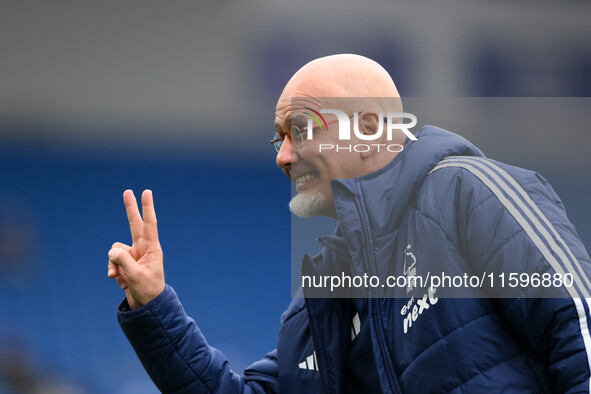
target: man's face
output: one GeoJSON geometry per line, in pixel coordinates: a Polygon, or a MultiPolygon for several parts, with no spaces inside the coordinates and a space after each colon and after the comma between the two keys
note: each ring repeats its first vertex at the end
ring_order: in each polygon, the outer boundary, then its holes
{"type": "MultiPolygon", "coordinates": [[[[308,140],[305,131],[303,144],[299,147],[289,136],[296,126],[302,131],[306,128],[309,117],[300,110],[292,110],[291,99],[286,102],[278,102],[276,117],[276,127],[278,132],[286,137],[276,159],[277,164],[295,184],[297,195],[290,201],[290,209],[298,216],[306,217],[321,215],[337,218],[330,183],[333,178],[352,178],[361,174],[360,169],[359,154],[342,150],[338,152],[334,149],[320,151],[320,144],[327,144],[338,145],[338,123],[335,115],[327,115],[325,119],[329,125],[322,130],[314,121],[313,140],[308,140]]],[[[302,99],[302,106],[299,101],[297,108],[305,106],[320,110],[319,103],[313,99],[302,99]]],[[[349,145],[349,141],[341,141],[340,146],[349,145]]]]}

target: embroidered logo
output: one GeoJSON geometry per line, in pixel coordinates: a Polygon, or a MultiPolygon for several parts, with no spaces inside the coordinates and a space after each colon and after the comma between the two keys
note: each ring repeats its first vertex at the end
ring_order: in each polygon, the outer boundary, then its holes
{"type": "Polygon", "coordinates": [[[308,370],[319,371],[317,361],[316,354],[315,350],[312,354],[307,357],[306,358],[303,362],[299,363],[299,368],[301,369],[308,370]]]}
{"type": "MultiPolygon", "coordinates": [[[[315,350],[311,355],[307,356],[305,360],[299,363],[298,366],[301,369],[306,370],[319,371],[316,354],[315,350]]],[[[351,342],[355,339],[360,332],[361,324],[359,313],[356,313],[352,320],[351,327],[351,342]]]]}
{"type": "Polygon", "coordinates": [[[406,278],[407,287],[406,291],[408,295],[414,288],[416,284],[416,280],[411,280],[411,277],[416,277],[416,271],[417,273],[416,266],[417,260],[414,254],[411,250],[412,248],[412,244],[407,244],[404,253],[404,260],[403,273],[406,278]]]}
{"type": "Polygon", "coordinates": [[[435,294],[437,289],[435,287],[431,286],[425,294],[420,298],[411,297],[407,304],[402,307],[400,314],[404,316],[403,323],[403,331],[405,335],[410,329],[415,321],[427,310],[438,302],[438,298],[435,294]]]}
{"type": "Polygon", "coordinates": [[[361,322],[360,321],[359,313],[356,313],[352,320],[351,329],[351,341],[352,341],[356,338],[360,331],[361,322]]]}

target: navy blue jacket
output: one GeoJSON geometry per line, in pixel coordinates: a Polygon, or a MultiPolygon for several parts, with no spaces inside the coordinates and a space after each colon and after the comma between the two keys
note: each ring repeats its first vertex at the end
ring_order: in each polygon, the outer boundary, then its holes
{"type": "Polygon", "coordinates": [[[344,271],[353,276],[374,275],[380,278],[437,275],[461,276],[467,274],[496,280],[493,286],[475,286],[444,298],[444,289],[429,286],[371,287],[345,290],[342,298],[317,298],[319,289],[303,288],[305,298],[295,298],[282,317],[277,349],[250,366],[242,376],[233,372],[223,354],[208,345],[194,321],[187,316],[170,285],[154,301],[132,312],[124,301],[119,308],[117,319],[154,383],[165,393],[347,393],[348,372],[355,361],[349,357],[358,334],[370,341],[374,363],[366,363],[367,376],[378,376],[366,385],[373,392],[395,393],[554,392],[590,392],[591,338],[588,325],[591,300],[591,261],[554,190],[536,173],[489,160],[467,140],[449,132],[427,125],[387,166],[373,173],[354,179],[332,181],[332,190],[339,220],[334,235],[318,239],[325,247],[317,257],[304,256],[301,275],[324,276],[344,271]],[[508,288],[510,273],[545,274],[573,278],[573,286],[536,286],[508,288]],[[362,324],[349,296],[363,297],[366,322],[362,324]],[[505,274],[504,288],[500,288],[500,274],[505,274]]]}

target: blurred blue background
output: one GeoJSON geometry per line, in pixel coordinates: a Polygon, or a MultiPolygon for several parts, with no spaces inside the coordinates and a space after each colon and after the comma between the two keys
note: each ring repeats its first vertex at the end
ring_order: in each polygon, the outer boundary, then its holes
{"type": "Polygon", "coordinates": [[[391,3],[384,1],[282,1],[154,2],[80,2],[26,0],[0,3],[0,335],[0,393],[151,393],[156,391],[116,323],[115,311],[123,292],[106,275],[106,253],[114,241],[131,242],[121,195],[126,188],[154,191],[167,278],[212,345],[224,351],[237,372],[275,347],[280,315],[290,300],[290,259],[317,248],[312,237],[291,253],[290,184],[275,166],[274,150],[267,142],[273,132],[275,102],[288,78],[302,65],[318,56],[346,52],[363,54],[378,61],[391,73],[402,95],[445,100],[456,97],[576,97],[565,105],[579,108],[577,123],[558,115],[552,131],[540,133],[536,111],[526,115],[526,127],[512,128],[498,118],[487,127],[464,128],[454,123],[455,113],[427,119],[469,137],[489,156],[541,172],[554,185],[588,249],[591,241],[591,170],[588,98],[591,94],[591,5],[586,2],[532,2],[436,1],[391,3]]]}

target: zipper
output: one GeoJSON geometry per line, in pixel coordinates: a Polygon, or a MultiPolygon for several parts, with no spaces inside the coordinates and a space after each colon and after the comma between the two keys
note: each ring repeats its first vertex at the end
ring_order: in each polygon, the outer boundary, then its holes
{"type": "MultiPolygon", "coordinates": [[[[372,317],[376,323],[376,334],[381,358],[385,367],[386,376],[391,390],[394,393],[401,393],[401,390],[390,361],[387,366],[384,360],[390,360],[386,350],[385,340],[381,329],[382,325],[382,317],[380,313],[378,313],[379,305],[377,297],[373,297],[373,291],[370,287],[369,291],[370,295],[369,301],[372,313],[372,317]]],[[[357,202],[356,203],[360,216],[363,231],[365,238],[366,251],[366,256],[368,263],[368,267],[377,273],[377,269],[373,260],[371,250],[371,238],[369,235],[369,226],[367,222],[367,213],[363,201],[363,194],[357,182],[356,183],[361,201],[357,202]]]]}

